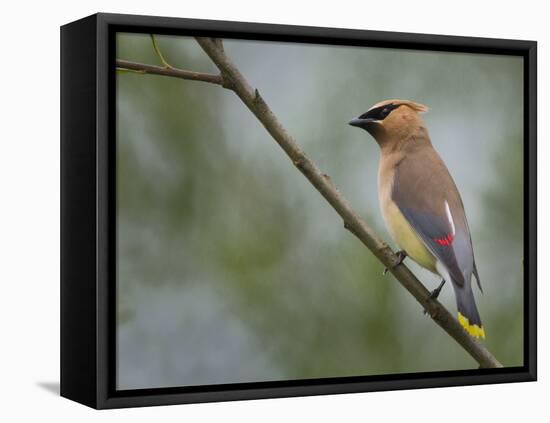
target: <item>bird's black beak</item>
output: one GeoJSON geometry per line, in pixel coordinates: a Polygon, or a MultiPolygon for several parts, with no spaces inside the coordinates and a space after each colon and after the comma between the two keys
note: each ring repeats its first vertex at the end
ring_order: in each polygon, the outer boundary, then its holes
{"type": "Polygon", "coordinates": [[[376,119],[368,118],[353,118],[349,123],[349,125],[365,129],[373,124],[377,122],[377,120],[376,119]]]}

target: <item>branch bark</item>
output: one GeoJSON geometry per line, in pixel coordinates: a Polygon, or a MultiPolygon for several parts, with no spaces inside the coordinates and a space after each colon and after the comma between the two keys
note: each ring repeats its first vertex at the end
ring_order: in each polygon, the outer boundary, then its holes
{"type": "Polygon", "coordinates": [[[231,89],[258,119],[295,165],[343,219],[344,227],[356,236],[381,262],[420,304],[437,324],[442,328],[467,352],[477,361],[482,368],[503,367],[482,343],[468,334],[446,308],[436,300],[430,298],[430,292],[403,263],[399,264],[399,259],[387,244],[364,222],[338,190],[330,177],[321,171],[313,161],[309,159],[282,125],[261,96],[258,90],[252,87],[225,53],[220,39],[197,37],[196,40],[220,71],[220,75],[197,74],[193,72],[117,60],[117,67],[149,73],[214,83],[231,89]]]}

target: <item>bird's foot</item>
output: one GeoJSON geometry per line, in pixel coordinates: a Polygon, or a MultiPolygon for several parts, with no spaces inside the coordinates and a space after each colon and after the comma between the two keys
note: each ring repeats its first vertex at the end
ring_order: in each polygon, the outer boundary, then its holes
{"type": "MultiPolygon", "coordinates": [[[[437,288],[432,291],[431,292],[429,296],[429,300],[434,300],[438,298],[443,287],[446,281],[443,279],[437,288]]],[[[426,309],[425,308],[423,313],[426,314],[428,313],[426,309]]]]}
{"type": "MultiPolygon", "coordinates": [[[[398,251],[394,254],[398,257],[398,261],[391,267],[393,269],[402,263],[407,256],[407,253],[403,250],[399,250],[401,251],[398,251]]],[[[383,272],[383,275],[386,275],[389,270],[390,269],[386,267],[383,272]]]]}
{"type": "Polygon", "coordinates": [[[431,298],[429,299],[437,299],[446,281],[443,279],[437,288],[432,291],[431,292],[429,297],[431,298]]]}

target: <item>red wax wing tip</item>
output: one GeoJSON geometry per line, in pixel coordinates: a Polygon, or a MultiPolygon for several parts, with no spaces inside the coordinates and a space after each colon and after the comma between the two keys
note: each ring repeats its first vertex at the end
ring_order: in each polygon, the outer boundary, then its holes
{"type": "Polygon", "coordinates": [[[450,246],[452,243],[454,239],[454,235],[450,234],[443,238],[434,238],[434,241],[438,243],[439,245],[444,246],[450,246]]]}

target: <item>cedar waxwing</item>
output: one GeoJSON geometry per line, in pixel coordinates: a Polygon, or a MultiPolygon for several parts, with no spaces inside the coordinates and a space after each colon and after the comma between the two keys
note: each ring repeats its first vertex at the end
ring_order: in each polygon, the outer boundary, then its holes
{"type": "Polygon", "coordinates": [[[403,251],[399,252],[401,262],[407,255],[420,265],[443,278],[442,282],[430,295],[436,299],[446,280],[450,280],[455,292],[459,321],[466,331],[475,337],[485,338],[485,334],[475,302],[471,284],[472,273],[481,291],[481,286],[475,262],[469,228],[460,194],[446,166],[432,145],[426,126],[419,113],[427,111],[426,106],[408,100],[386,100],[372,106],[367,112],[352,120],[349,124],[366,130],[377,141],[381,152],[378,174],[378,191],[381,210],[391,236],[403,251]]]}

